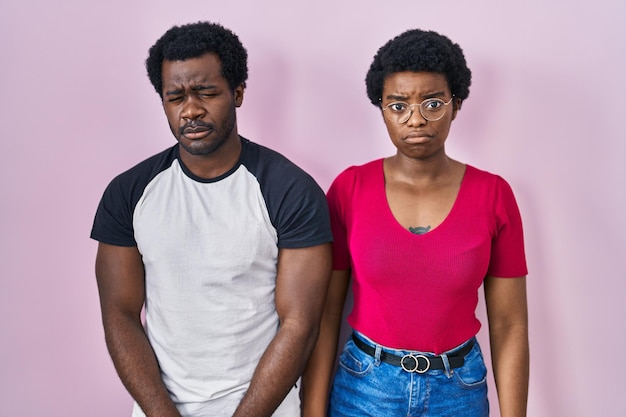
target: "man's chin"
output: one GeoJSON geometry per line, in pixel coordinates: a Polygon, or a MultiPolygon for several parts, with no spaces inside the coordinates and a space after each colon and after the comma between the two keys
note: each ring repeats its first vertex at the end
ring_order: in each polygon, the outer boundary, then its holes
{"type": "Polygon", "coordinates": [[[212,154],[218,150],[223,145],[224,141],[209,143],[198,141],[191,141],[179,140],[179,144],[182,149],[191,155],[198,156],[207,156],[212,154]]]}

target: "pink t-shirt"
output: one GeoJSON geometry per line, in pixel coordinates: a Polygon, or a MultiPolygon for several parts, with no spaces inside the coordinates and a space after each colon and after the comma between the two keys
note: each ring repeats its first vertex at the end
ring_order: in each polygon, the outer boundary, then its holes
{"type": "Polygon", "coordinates": [[[423,235],[414,234],[402,227],[394,217],[387,203],[384,181],[383,160],[379,159],[361,166],[348,168],[335,179],[327,194],[334,237],[334,270],[352,269],[353,309],[348,318],[348,324],[381,345],[394,348],[439,353],[453,348],[476,335],[481,325],[475,315],[479,289],[485,276],[508,278],[525,276],[527,272],[521,218],[512,190],[504,179],[468,165],[456,200],[448,216],[438,227],[423,235]]]}

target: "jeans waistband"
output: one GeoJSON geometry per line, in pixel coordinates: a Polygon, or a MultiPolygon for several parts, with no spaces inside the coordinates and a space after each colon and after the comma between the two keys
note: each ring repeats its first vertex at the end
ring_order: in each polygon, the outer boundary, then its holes
{"type": "Polygon", "coordinates": [[[401,367],[404,371],[422,373],[432,370],[441,369],[446,369],[446,361],[451,369],[462,367],[465,361],[464,358],[472,349],[475,343],[475,338],[473,338],[459,348],[448,353],[440,355],[433,355],[418,353],[408,353],[402,356],[378,349],[369,342],[360,337],[356,333],[352,333],[352,340],[357,347],[365,353],[373,357],[377,357],[377,350],[379,351],[378,356],[382,362],[401,367]]]}

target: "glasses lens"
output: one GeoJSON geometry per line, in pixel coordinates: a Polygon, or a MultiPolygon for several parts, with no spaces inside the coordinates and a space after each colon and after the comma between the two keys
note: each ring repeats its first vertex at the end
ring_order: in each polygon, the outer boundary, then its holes
{"type": "Polygon", "coordinates": [[[389,104],[385,108],[386,112],[390,117],[393,120],[399,123],[403,123],[409,119],[412,109],[408,103],[402,102],[394,102],[389,104]]]}
{"type": "Polygon", "coordinates": [[[444,115],[446,108],[446,103],[440,99],[434,98],[432,99],[428,99],[423,101],[420,106],[420,111],[422,115],[426,120],[433,121],[439,120],[444,115]]]}
{"type": "Polygon", "coordinates": [[[383,108],[391,119],[401,124],[406,122],[410,119],[415,107],[419,105],[419,112],[424,119],[428,121],[436,121],[442,118],[446,110],[446,106],[452,101],[446,102],[438,98],[429,98],[418,104],[409,104],[405,102],[394,102],[389,104],[383,108]]]}
{"type": "Polygon", "coordinates": [[[405,110],[402,114],[398,114],[397,117],[397,122],[401,124],[405,123],[410,117],[412,113],[412,108],[408,106],[407,106],[405,110]]]}

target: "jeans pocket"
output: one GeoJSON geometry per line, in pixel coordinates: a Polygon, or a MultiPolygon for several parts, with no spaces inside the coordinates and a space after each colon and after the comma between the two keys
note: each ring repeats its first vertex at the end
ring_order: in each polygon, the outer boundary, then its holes
{"type": "Polygon", "coordinates": [[[357,377],[369,374],[373,368],[374,364],[374,358],[361,351],[350,339],[346,344],[339,358],[339,366],[352,375],[357,377]]]}
{"type": "Polygon", "coordinates": [[[462,387],[471,389],[483,386],[487,383],[487,370],[482,353],[478,344],[476,344],[472,350],[466,355],[464,364],[462,367],[455,369],[454,376],[456,380],[462,387]]]}

